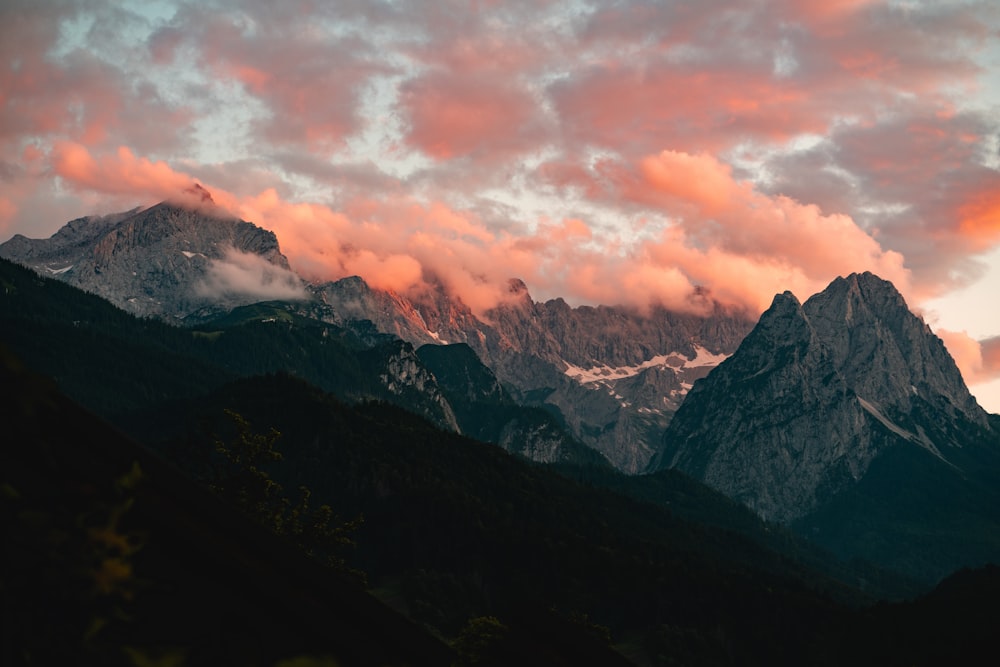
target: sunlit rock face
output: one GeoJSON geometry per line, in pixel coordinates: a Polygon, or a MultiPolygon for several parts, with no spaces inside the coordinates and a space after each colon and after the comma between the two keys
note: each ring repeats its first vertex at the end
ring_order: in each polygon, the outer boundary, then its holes
{"type": "Polygon", "coordinates": [[[650,469],[677,468],[742,501],[766,518],[787,523],[805,516],[863,478],[874,460],[890,447],[919,447],[953,468],[959,461],[954,457],[972,431],[988,428],[987,416],[968,391],[955,364],[942,343],[920,318],[911,313],[893,285],[867,272],[836,279],[827,289],[801,304],[789,291],[778,296],[734,354],[695,385],[667,430],[650,469]]]}
{"type": "Polygon", "coordinates": [[[300,280],[291,271],[273,233],[243,221],[164,202],[148,209],[71,221],[49,239],[33,240],[18,236],[0,246],[0,255],[103,297],[134,314],[178,321],[194,313],[220,313],[237,306],[269,299],[296,299],[306,295],[300,280]]]}

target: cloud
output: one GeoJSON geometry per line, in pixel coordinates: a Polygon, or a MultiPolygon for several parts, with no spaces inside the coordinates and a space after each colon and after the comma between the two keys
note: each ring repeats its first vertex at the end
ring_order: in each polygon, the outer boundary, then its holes
{"type": "Polygon", "coordinates": [[[405,140],[433,158],[442,160],[470,156],[495,160],[509,157],[510,152],[537,150],[545,141],[537,115],[539,106],[531,93],[502,77],[463,76],[435,72],[409,81],[402,86],[400,103],[410,121],[405,140]]]}
{"type": "Polygon", "coordinates": [[[252,4],[244,7],[234,5],[222,10],[188,6],[176,14],[171,24],[158,29],[148,40],[148,49],[159,59],[172,59],[182,43],[193,49],[200,67],[214,76],[212,83],[237,82],[252,99],[261,103],[268,113],[250,118],[251,138],[262,138],[272,145],[293,145],[312,152],[328,154],[344,146],[346,138],[361,128],[365,121],[359,110],[365,87],[372,78],[391,74],[396,68],[379,57],[371,41],[336,28],[349,26],[356,18],[348,8],[333,6],[310,13],[252,4]]]}
{"type": "Polygon", "coordinates": [[[54,137],[93,146],[107,146],[125,142],[136,150],[146,152],[177,146],[186,136],[191,118],[188,110],[167,100],[143,73],[143,61],[118,40],[137,18],[128,12],[98,5],[89,8],[97,14],[89,33],[82,36],[83,45],[67,48],[64,28],[80,18],[85,23],[88,12],[74,3],[9,2],[0,7],[0,59],[4,64],[0,71],[0,144],[4,150],[22,150],[27,139],[54,137]],[[98,41],[111,50],[119,49],[114,58],[101,57],[89,47],[88,40],[98,41]],[[117,31],[101,29],[109,22],[115,24],[117,31]]]}
{"type": "Polygon", "coordinates": [[[951,354],[960,370],[967,384],[972,385],[983,384],[1000,379],[1000,336],[993,337],[981,340],[975,340],[964,331],[958,332],[939,328],[934,331],[942,340],[951,354]]]}
{"type": "Polygon", "coordinates": [[[938,295],[977,279],[981,273],[975,257],[1000,243],[1000,202],[995,194],[1000,188],[1000,172],[989,164],[990,156],[984,151],[996,129],[994,119],[983,112],[926,109],[923,105],[914,105],[876,123],[844,126],[810,149],[781,157],[768,165],[772,178],[766,188],[770,192],[782,192],[803,200],[816,202],[833,211],[849,212],[883,244],[904,254],[913,274],[915,291],[923,298],[938,295]],[[817,174],[818,178],[802,178],[802,173],[817,174]]]}
{"type": "Polygon", "coordinates": [[[121,146],[113,153],[100,154],[96,159],[88,148],[78,143],[67,141],[59,141],[54,144],[50,158],[53,173],[76,188],[116,195],[126,195],[157,199],[169,199],[193,188],[197,184],[190,176],[176,171],[164,162],[137,156],[126,146],[121,146]]]}
{"type": "MultiPolygon", "coordinates": [[[[844,214],[825,214],[815,205],[803,204],[784,196],[769,196],[758,191],[751,183],[735,179],[731,167],[706,153],[694,154],[668,150],[641,158],[636,165],[610,161],[599,162],[591,169],[556,167],[556,186],[579,190],[599,202],[620,207],[625,202],[662,216],[668,221],[659,236],[636,244],[631,261],[642,265],[676,269],[689,279],[688,291],[697,286],[708,287],[715,298],[760,312],[776,293],[788,288],[804,299],[824,287],[834,277],[868,269],[895,283],[904,294],[909,291],[910,277],[901,254],[881,248],[880,243],[844,214]]],[[[642,291],[648,298],[667,298],[674,304],[683,296],[671,292],[669,297],[654,287],[642,291]]]]}
{"type": "Polygon", "coordinates": [[[230,248],[224,251],[223,258],[211,260],[203,281],[194,286],[196,293],[200,296],[212,298],[241,297],[252,297],[257,300],[298,300],[307,298],[307,292],[295,273],[269,262],[260,256],[253,253],[246,253],[230,248]]]}

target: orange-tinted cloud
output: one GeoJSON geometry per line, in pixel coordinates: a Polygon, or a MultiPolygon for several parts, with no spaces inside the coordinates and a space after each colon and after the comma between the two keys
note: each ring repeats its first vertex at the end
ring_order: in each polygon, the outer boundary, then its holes
{"type": "Polygon", "coordinates": [[[62,3],[41,3],[12,1],[0,6],[0,84],[0,150],[20,151],[25,140],[54,136],[92,146],[125,143],[143,152],[176,146],[186,135],[191,119],[190,110],[166,100],[150,82],[127,67],[129,60],[108,61],[83,48],[74,49],[59,59],[51,54],[62,47],[64,39],[60,26],[84,13],[83,7],[62,3]]]}
{"type": "Polygon", "coordinates": [[[195,182],[191,177],[175,171],[166,163],[135,156],[127,146],[121,146],[114,154],[105,154],[95,158],[85,146],[64,140],[53,145],[51,160],[53,172],[75,187],[118,195],[126,194],[155,199],[170,199],[178,196],[194,186],[195,182]]]}
{"type": "Polygon", "coordinates": [[[993,245],[1000,239],[1000,174],[988,189],[972,193],[967,200],[961,203],[958,208],[959,226],[960,231],[984,249],[993,245]]]}
{"type": "MultiPolygon", "coordinates": [[[[710,156],[665,151],[642,160],[618,196],[636,198],[647,191],[647,201],[675,220],[657,236],[639,241],[623,241],[598,230],[581,218],[539,223],[535,228],[490,229],[472,212],[455,209],[442,202],[421,202],[407,197],[352,202],[341,211],[315,204],[287,202],[273,188],[249,197],[215,189],[212,196],[219,207],[274,231],[294,267],[311,279],[328,280],[358,274],[374,286],[404,292],[439,283],[481,313],[504,299],[506,281],[514,276],[524,279],[537,296],[562,296],[574,302],[626,303],[645,308],[653,302],[692,311],[704,306],[692,297],[698,287],[708,287],[714,299],[760,312],[776,292],[790,288],[804,298],[824,287],[834,276],[871,269],[906,291],[909,278],[899,255],[884,251],[845,215],[824,216],[816,207],[803,205],[784,197],[768,197],[732,177],[730,168],[710,156]]],[[[137,157],[126,148],[96,157],[80,144],[64,143],[52,152],[52,169],[75,187],[164,199],[192,189],[194,178],[163,163],[137,157]]]]}
{"type": "Polygon", "coordinates": [[[756,190],[749,182],[736,180],[730,166],[705,153],[694,155],[677,151],[664,151],[642,158],[634,168],[626,164],[598,164],[590,171],[559,171],[560,186],[572,188],[574,176],[584,175],[583,192],[597,192],[601,203],[628,201],[665,216],[670,223],[659,238],[642,242],[635,248],[637,262],[679,269],[692,285],[708,286],[716,298],[761,311],[776,293],[788,288],[804,298],[821,289],[836,276],[869,269],[894,282],[905,294],[909,289],[910,277],[901,254],[886,249],[845,214],[826,214],[814,205],[802,204],[786,196],[768,196],[756,190]]]}
{"type": "Polygon", "coordinates": [[[990,379],[1000,378],[1000,336],[995,336],[979,341],[982,358],[984,374],[990,379]]]}
{"type": "Polygon", "coordinates": [[[913,273],[916,292],[923,298],[941,294],[979,277],[975,257],[993,247],[1000,239],[997,224],[999,173],[987,164],[984,148],[989,145],[993,122],[989,115],[970,112],[936,114],[924,109],[908,109],[906,113],[869,125],[845,126],[811,149],[773,161],[769,168],[772,178],[768,189],[820,204],[826,209],[838,211],[856,210],[859,222],[875,233],[882,244],[904,254],[913,273]],[[815,174],[817,178],[803,178],[803,174],[815,174]]]}

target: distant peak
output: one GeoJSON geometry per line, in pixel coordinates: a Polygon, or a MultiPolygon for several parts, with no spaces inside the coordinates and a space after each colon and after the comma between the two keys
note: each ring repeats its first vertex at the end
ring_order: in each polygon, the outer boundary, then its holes
{"type": "Polygon", "coordinates": [[[792,310],[798,310],[801,304],[797,297],[790,291],[786,290],[783,292],[775,295],[770,306],[769,311],[776,311],[776,312],[792,310]]]}
{"type": "Polygon", "coordinates": [[[226,218],[230,217],[219,208],[210,192],[197,182],[179,191],[177,195],[157,205],[197,212],[215,217],[226,218]]]}
{"type": "Polygon", "coordinates": [[[528,295],[528,290],[527,286],[520,278],[510,278],[507,284],[509,293],[513,295],[528,295]]]}
{"type": "Polygon", "coordinates": [[[210,192],[197,182],[191,186],[183,190],[183,193],[190,196],[200,203],[208,203],[215,204],[214,200],[210,192]]]}

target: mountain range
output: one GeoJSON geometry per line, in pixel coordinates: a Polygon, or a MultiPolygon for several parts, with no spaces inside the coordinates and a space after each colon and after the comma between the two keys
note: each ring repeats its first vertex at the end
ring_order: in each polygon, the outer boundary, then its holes
{"type": "MultiPolygon", "coordinates": [[[[272,232],[219,214],[206,201],[206,209],[195,211],[164,202],[151,208],[70,221],[50,239],[32,240],[18,235],[0,246],[0,255],[98,295],[136,315],[190,325],[203,324],[237,306],[268,300],[281,300],[296,314],[347,328],[363,336],[372,333],[392,335],[417,347],[427,344],[464,343],[478,356],[519,404],[543,408],[557,415],[574,438],[597,451],[619,469],[631,473],[644,471],[657,451],[658,438],[692,384],[733,351],[754,324],[750,315],[701,299],[706,315],[678,313],[654,306],[647,313],[623,307],[571,307],[559,298],[541,304],[532,300],[522,281],[511,279],[508,299],[481,318],[457,298],[439,288],[406,295],[372,288],[356,277],[308,285],[292,274],[272,232]]],[[[537,457],[560,457],[550,446],[533,449],[537,457]]]]}
{"type": "MultiPolygon", "coordinates": [[[[573,308],[560,299],[535,303],[522,281],[511,279],[504,302],[481,317],[441,287],[405,295],[372,288],[357,276],[312,285],[293,273],[272,232],[219,214],[206,193],[201,210],[163,203],[151,208],[71,221],[48,240],[15,237],[0,246],[1,255],[65,286],[1,264],[3,343],[32,368],[54,378],[63,392],[195,475],[206,475],[197,426],[234,405],[279,427],[296,444],[281,479],[289,489],[304,483],[336,506],[366,512],[399,492],[422,504],[409,476],[423,465],[395,444],[371,462],[363,447],[346,459],[329,448],[353,429],[377,428],[377,441],[425,437],[423,428],[491,443],[520,458],[542,463],[596,492],[623,495],[639,505],[619,508],[612,519],[558,481],[525,481],[514,494],[556,493],[614,524],[618,542],[647,539],[654,527],[623,518],[630,510],[644,516],[647,504],[728,536],[710,549],[772,573],[786,569],[852,605],[867,595],[898,597],[926,589],[959,568],[1000,562],[1000,418],[979,408],[943,344],[909,308],[893,285],[867,272],[839,278],[803,303],[790,293],[779,294],[759,320],[696,295],[700,314],[606,306],[573,308]],[[349,405],[377,406],[379,426],[319,426],[330,407],[311,387],[349,405]],[[620,533],[626,523],[642,535],[620,533]]],[[[476,567],[457,578],[440,561],[411,561],[405,573],[376,549],[365,552],[389,599],[403,595],[407,614],[447,634],[457,632],[464,608],[489,611],[494,594],[476,567]],[[409,581],[404,595],[391,582],[409,581]]],[[[492,502],[518,507],[491,481],[456,492],[486,510],[492,502]],[[488,486],[494,502],[476,496],[488,486]]],[[[570,596],[574,605],[603,610],[619,629],[639,627],[597,599],[570,596]]],[[[442,464],[463,477],[506,464],[476,459],[442,464]]],[[[365,533],[369,545],[411,540],[399,525],[393,538],[365,533]]],[[[477,545],[449,532],[446,539],[484,558],[477,545]]],[[[711,640],[702,647],[711,654],[728,643],[711,640]]],[[[396,525],[387,506],[378,525],[396,525]]],[[[553,557],[566,545],[545,547],[553,557]]],[[[679,617],[668,615],[674,633],[679,617]]]]}

